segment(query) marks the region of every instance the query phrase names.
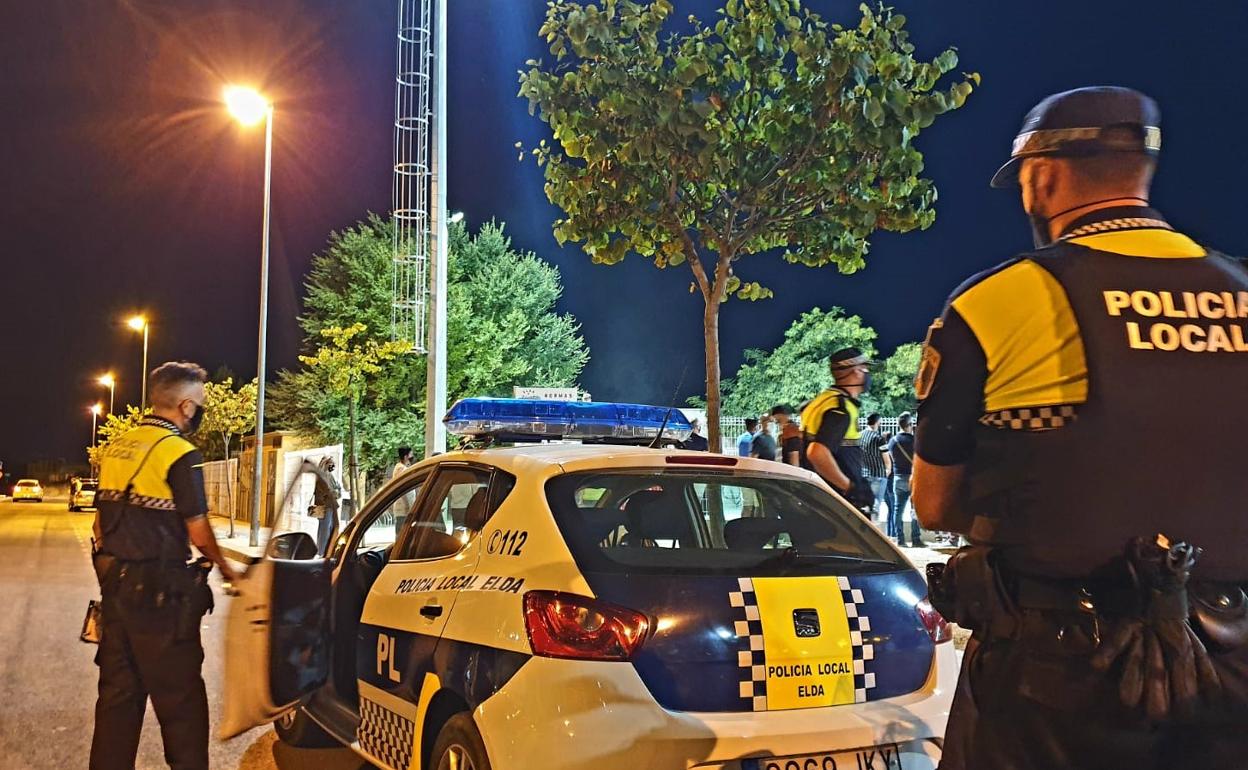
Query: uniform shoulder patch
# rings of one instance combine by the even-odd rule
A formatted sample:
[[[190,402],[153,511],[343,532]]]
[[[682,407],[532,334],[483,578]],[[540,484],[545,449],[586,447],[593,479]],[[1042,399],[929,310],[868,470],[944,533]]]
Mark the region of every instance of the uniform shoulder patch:
[[[943,319],[937,318],[929,327],[922,350],[921,362],[914,382],[917,399],[921,401],[926,400],[930,394],[941,360],[941,354],[933,344],[933,337],[943,326]]]

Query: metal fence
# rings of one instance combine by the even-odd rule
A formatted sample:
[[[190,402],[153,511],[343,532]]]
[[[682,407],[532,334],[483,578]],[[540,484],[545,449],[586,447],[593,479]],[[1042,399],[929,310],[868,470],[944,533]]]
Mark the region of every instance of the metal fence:
[[[737,439],[745,430],[745,417],[720,417],[722,452],[735,453]],[[880,430],[885,433],[898,433],[898,421],[896,417],[880,417]],[[859,420],[859,429],[866,429],[865,416]],[[796,413],[793,417],[794,422],[800,426],[800,418]]]

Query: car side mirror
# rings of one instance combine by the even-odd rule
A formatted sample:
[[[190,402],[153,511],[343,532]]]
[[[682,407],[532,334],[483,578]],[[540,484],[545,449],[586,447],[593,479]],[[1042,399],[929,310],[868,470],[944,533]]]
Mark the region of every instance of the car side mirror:
[[[265,555],[270,558],[288,560],[306,560],[315,559],[318,555],[318,549],[315,541],[307,532],[287,532],[271,538],[266,547]]]

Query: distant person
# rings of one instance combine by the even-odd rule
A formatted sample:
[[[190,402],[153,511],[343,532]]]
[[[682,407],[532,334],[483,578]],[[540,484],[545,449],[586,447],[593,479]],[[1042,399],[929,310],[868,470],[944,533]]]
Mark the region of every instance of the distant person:
[[[849,502],[867,516],[873,502],[873,495],[864,478],[862,449],[859,442],[859,396],[869,388],[872,361],[860,350],[851,347],[836,351],[829,358],[829,367],[835,384],[814,398],[803,408],[801,418],[804,441],[803,466],[817,473]]]
[[[754,418],[746,418],[744,421],[744,432],[737,439],[737,443],[738,455],[742,457],[750,457],[752,452],[752,446],[753,440],[758,431],[758,420]]]
[[[316,477],[313,495],[313,503],[309,507],[309,515],[318,521],[317,543],[319,554],[324,555],[328,554],[328,547],[338,523],[338,514],[342,493],[341,485],[333,475],[336,467],[332,457],[324,456],[315,467],[308,459],[304,461],[300,471],[313,472]]]
[[[390,479],[398,478],[409,468],[414,464],[413,453],[411,448],[406,446],[402,446],[397,449],[397,461],[392,471]]]
[[[759,420],[759,428],[752,439],[750,456],[761,459],[773,461],[777,460],[777,443],[775,437],[772,433],[773,421],[769,414],[763,414]]]
[[[895,539],[899,545],[907,545],[904,529],[904,511],[911,498],[911,479],[913,467],[915,442],[913,418],[910,412],[903,412],[898,418],[898,433],[890,441],[887,447],[895,474],[893,483],[895,506],[890,508],[887,534]],[[922,547],[921,528],[917,515],[912,518],[908,546],[913,547]]]
[[[779,460],[790,465],[801,466],[801,457],[803,453],[803,442],[802,431],[793,420],[793,411],[791,407],[782,404],[772,407],[771,414],[779,428],[778,442],[779,446]]]
[[[109,443],[102,453],[96,506],[94,563],[102,594],[98,695],[89,764],[91,770],[133,769],[149,697],[161,728],[165,759],[173,769],[202,770],[208,769],[208,705],[201,670],[204,655],[200,640],[201,617],[213,605],[206,572],[216,563],[226,581],[235,581],[235,573],[222,555],[208,520],[200,451],[185,436],[196,432],[204,414],[206,371],[191,362],[170,362],[153,369],[149,378],[151,413],[123,436]],[[211,563],[190,562],[190,543]]]
[[[408,513],[415,502],[415,492],[408,492],[395,501],[390,510],[395,518],[394,533],[398,535]],[[392,470],[391,479],[397,479],[414,464],[414,457],[411,447],[401,446],[397,450],[397,461]]]
[[[881,416],[877,413],[871,413],[867,418],[867,427],[861,434],[859,441],[863,457],[864,473],[874,499],[870,507],[870,518],[874,520],[878,517],[880,503],[885,495],[887,480],[891,470],[891,462],[888,452],[887,443],[879,429]]]
[[[702,428],[702,421],[695,417],[690,421],[691,425],[691,432],[688,438],[681,446],[683,449],[697,451],[709,451],[709,443],[707,438],[699,432]]]

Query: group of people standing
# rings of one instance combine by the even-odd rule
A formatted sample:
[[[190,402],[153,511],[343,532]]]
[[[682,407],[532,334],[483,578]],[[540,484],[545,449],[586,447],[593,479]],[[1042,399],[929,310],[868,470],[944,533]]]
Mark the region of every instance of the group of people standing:
[[[914,416],[908,411],[898,415],[896,434],[881,430],[881,414],[873,413],[866,417],[866,426],[857,439],[863,459],[862,482],[870,489],[872,500],[864,511],[901,546],[922,547],[922,531],[916,516],[911,518],[908,536],[905,530],[904,513],[910,501],[910,484],[914,455]],[[803,432],[794,419],[794,409],[781,403],[757,418],[745,418],[744,431],[736,438],[737,455],[781,462],[803,467],[805,441]],[[886,510],[881,514],[881,501]]]

